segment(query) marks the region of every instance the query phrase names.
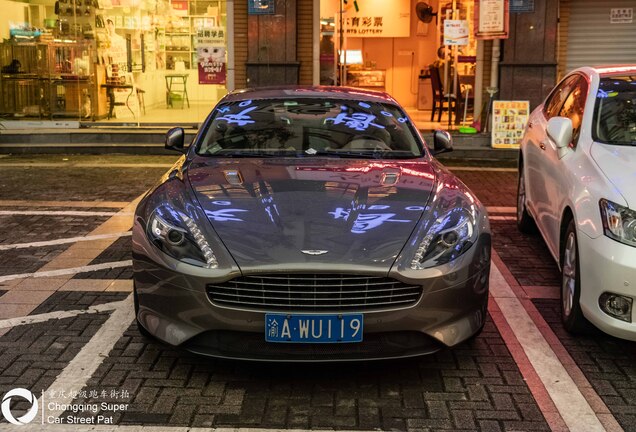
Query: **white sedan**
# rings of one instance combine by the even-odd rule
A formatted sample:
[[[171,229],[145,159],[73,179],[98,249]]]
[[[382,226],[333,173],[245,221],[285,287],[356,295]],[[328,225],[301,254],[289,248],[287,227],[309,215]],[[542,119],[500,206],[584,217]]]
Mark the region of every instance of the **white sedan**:
[[[636,327],[633,306],[636,295],[636,65],[595,68],[580,68],[567,75],[555,88],[543,103],[532,112],[521,143],[517,207],[517,225],[522,232],[530,232],[537,227],[561,270],[561,305],[563,326],[572,333],[583,331],[590,322],[610,335],[636,341]]]

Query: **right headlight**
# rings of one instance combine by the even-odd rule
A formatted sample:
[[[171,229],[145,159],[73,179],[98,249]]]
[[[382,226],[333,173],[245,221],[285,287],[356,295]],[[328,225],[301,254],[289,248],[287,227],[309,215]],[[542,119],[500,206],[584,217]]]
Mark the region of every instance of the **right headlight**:
[[[626,207],[605,199],[601,199],[599,203],[600,205],[601,216],[605,235],[617,241],[631,246],[636,247],[636,212]]]
[[[208,242],[194,220],[182,213],[165,207],[159,207],[154,211],[149,219],[147,227],[147,235],[154,245],[165,253],[182,262],[206,268],[218,268],[218,262]]]
[[[478,216],[474,204],[468,208],[464,207],[452,208],[434,221],[421,242],[411,262],[411,269],[416,270],[432,267],[445,264],[456,259],[470,248],[477,238],[477,231],[476,227]]]

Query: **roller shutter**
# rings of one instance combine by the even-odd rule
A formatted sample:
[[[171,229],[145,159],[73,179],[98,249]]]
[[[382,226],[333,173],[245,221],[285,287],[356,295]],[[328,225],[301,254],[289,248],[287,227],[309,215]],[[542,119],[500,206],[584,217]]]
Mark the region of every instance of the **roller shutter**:
[[[567,31],[565,59],[559,59],[566,72],[582,66],[591,66],[605,64],[617,64],[636,63],[636,16],[631,23],[610,24],[610,11],[614,8],[632,8],[636,15],[636,0],[576,0],[564,3],[569,3],[567,30],[560,28]],[[563,10],[563,1],[561,5]]]

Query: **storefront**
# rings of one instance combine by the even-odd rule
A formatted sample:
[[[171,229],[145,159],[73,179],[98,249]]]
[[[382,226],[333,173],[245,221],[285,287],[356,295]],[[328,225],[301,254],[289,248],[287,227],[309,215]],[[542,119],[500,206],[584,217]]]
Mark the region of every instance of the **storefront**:
[[[438,68],[446,89],[453,88],[453,83],[457,82],[457,93],[465,95],[462,89],[474,92],[477,44],[473,35],[473,1],[415,0],[396,0],[389,2],[381,0],[350,0],[345,3],[337,0],[321,0],[321,84],[340,83],[355,86],[386,91],[407,108],[422,110],[431,110],[432,93],[428,70],[432,67]],[[459,20],[464,28],[465,39],[452,48],[444,42],[444,25],[446,20]]]
[[[131,123],[200,122],[209,112],[214,103],[226,93],[227,71],[227,0],[31,0],[24,2],[0,0],[4,16],[0,28],[0,36],[5,40],[0,47],[0,114],[4,120],[31,119],[72,119],[84,122]]]
[[[432,95],[429,69],[432,65],[440,71],[445,92],[450,89],[468,106],[466,118],[461,111],[457,117],[470,123],[474,107],[477,113],[484,107],[480,100],[490,82],[490,41],[475,41],[473,27],[474,2],[470,0],[393,0],[271,0],[31,0],[25,1],[0,0],[0,5],[8,18],[0,24],[0,37],[9,40],[0,46],[0,115],[4,120],[33,119],[49,120],[72,119],[88,124],[107,124],[200,123],[228,89],[271,84],[343,84],[387,91],[407,108],[424,112],[432,107]],[[453,20],[460,22],[466,36],[462,44],[450,48],[444,38],[444,25]],[[268,4],[276,8],[274,14],[260,14]],[[11,27],[10,23],[27,23]]]

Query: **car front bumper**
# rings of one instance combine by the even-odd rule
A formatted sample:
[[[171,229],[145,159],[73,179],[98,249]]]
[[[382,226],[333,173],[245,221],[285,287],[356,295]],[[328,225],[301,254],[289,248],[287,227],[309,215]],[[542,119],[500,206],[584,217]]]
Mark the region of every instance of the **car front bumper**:
[[[605,292],[617,294],[636,300],[636,248],[613,240],[603,235],[593,239],[582,233],[578,233],[579,249],[581,290],[580,303],[583,314],[590,322],[603,331],[613,336],[629,340],[636,341],[636,326],[635,317],[632,309],[632,322],[623,321],[609,315],[602,310],[599,304],[599,297]],[[636,306],[635,300],[632,307]]]
[[[364,341],[359,343],[306,344],[265,342],[265,313],[278,311],[239,310],[216,305],[209,299],[206,289],[208,283],[225,281],[242,275],[238,269],[222,274],[181,263],[164,254],[148,242],[143,229],[136,228],[133,233],[133,257],[134,281],[139,307],[137,317],[139,324],[158,339],[196,353],[222,358],[275,361],[336,361],[401,358],[432,353],[446,346],[453,346],[469,338],[481,329],[485,320],[488,294],[490,235],[483,235],[475,245],[451,265],[422,270],[417,282],[423,286],[423,293],[416,305],[400,309],[386,309],[364,312]],[[413,284],[412,272],[405,276],[391,270],[389,277]],[[371,276],[386,276],[386,271],[375,269],[355,269]],[[243,271],[268,271],[257,267]],[[333,270],[322,268],[322,272]]]

